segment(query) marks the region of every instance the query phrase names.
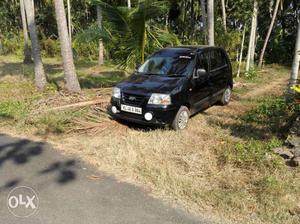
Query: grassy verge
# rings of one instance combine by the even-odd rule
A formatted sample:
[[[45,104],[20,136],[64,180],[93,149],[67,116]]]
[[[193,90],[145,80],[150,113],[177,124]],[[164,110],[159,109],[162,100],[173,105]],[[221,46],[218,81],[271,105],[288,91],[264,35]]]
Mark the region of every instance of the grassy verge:
[[[15,125],[18,129],[22,129],[29,132],[53,134],[61,134],[67,132],[74,127],[74,119],[79,118],[92,111],[89,107],[77,109],[51,112],[47,113],[43,112],[43,110],[62,105],[74,103],[82,101],[92,100],[102,94],[101,89],[111,87],[126,77],[126,72],[116,69],[113,65],[108,65],[99,67],[96,62],[86,62],[80,61],[76,62],[77,69],[77,73],[82,89],[82,95],[60,94],[63,87],[63,69],[58,60],[54,58],[44,59],[44,65],[48,81],[48,85],[46,90],[41,92],[36,89],[33,81],[34,75],[32,65],[23,65],[20,59],[10,56],[0,56],[0,123],[5,126]]]
[[[91,99],[102,94],[102,87],[109,87],[124,77],[119,71],[110,67],[98,68],[95,64],[77,63],[78,75],[85,83],[83,96],[62,95],[58,91],[62,77],[62,69],[55,59],[45,61],[49,77],[54,83],[43,93],[36,91],[31,80],[23,77],[23,70],[17,59],[0,58],[1,77],[0,82],[0,114],[1,130],[11,133],[20,134],[36,138],[45,138],[59,148],[69,153],[75,153],[85,160],[106,171],[131,182],[141,184],[150,192],[156,196],[166,198],[197,213],[211,214],[244,223],[299,223],[299,217],[290,215],[288,211],[298,203],[300,184],[299,169],[292,169],[286,166],[281,158],[271,153],[271,149],[283,144],[286,128],[293,110],[286,106],[281,96],[286,84],[272,86],[270,81],[283,80],[289,75],[286,69],[276,65],[268,66],[254,77],[236,79],[244,85],[234,90],[234,99],[228,107],[215,106],[193,117],[187,130],[181,132],[159,129],[142,129],[136,126],[130,127],[111,121],[93,107],[60,111],[53,113],[35,113],[42,109],[52,106]],[[89,125],[92,119],[94,124],[99,124],[88,132],[72,132],[79,118]],[[25,73],[30,75],[30,66]]]
[[[298,192],[300,185],[300,180],[299,169],[290,169],[279,156],[273,154],[271,149],[283,145],[288,125],[292,115],[298,108],[291,108],[286,105],[283,97],[274,96],[258,100],[257,105],[251,110],[241,115],[237,121],[227,126],[232,133],[243,139],[242,141],[237,141],[233,146],[224,148],[218,152],[219,157],[219,161],[224,167],[229,166],[234,170],[239,170],[243,175],[238,184],[230,187],[230,181],[226,181],[225,186],[215,192],[218,199],[223,205],[222,207],[228,210],[237,208],[241,211],[252,210],[251,213],[255,214],[254,218],[259,218],[261,221],[271,223],[295,223],[299,222],[299,217],[291,216],[288,211],[292,208],[297,205],[300,196]]]

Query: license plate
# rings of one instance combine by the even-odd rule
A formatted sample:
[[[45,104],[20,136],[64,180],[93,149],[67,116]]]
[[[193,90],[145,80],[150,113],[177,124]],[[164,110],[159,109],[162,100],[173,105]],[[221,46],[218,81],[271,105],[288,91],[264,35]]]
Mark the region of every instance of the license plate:
[[[121,105],[121,110],[124,111],[137,114],[142,114],[142,108],[130,106],[122,104]]]

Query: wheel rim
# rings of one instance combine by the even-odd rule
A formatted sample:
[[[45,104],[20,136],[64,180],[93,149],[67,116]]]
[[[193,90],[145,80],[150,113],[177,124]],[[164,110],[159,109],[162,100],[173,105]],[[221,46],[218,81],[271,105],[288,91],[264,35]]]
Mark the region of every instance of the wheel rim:
[[[178,125],[179,129],[184,129],[187,125],[189,117],[189,115],[187,111],[183,111],[179,114],[178,121]]]
[[[224,100],[227,104],[230,100],[231,98],[231,89],[229,88],[228,87],[225,91],[224,96]]]

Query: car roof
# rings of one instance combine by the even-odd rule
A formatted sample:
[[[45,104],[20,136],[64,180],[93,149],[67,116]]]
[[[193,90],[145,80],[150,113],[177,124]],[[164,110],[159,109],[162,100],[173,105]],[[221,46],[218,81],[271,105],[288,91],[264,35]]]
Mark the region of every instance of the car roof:
[[[166,48],[159,50],[162,51],[173,51],[177,52],[176,51],[184,53],[183,52],[187,53],[198,52],[199,52],[205,49],[212,48],[217,49],[221,49],[223,48],[213,46],[203,45],[196,45],[198,46],[192,45],[185,45],[183,46],[179,46]]]

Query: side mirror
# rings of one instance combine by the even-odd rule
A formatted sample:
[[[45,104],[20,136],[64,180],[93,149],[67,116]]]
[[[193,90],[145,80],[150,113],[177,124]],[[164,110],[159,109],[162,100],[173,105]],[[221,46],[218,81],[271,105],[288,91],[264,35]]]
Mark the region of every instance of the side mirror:
[[[198,78],[207,74],[207,71],[204,69],[197,69],[195,73],[194,74],[193,78],[195,79],[199,79]]]

